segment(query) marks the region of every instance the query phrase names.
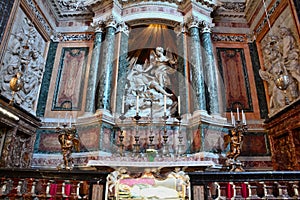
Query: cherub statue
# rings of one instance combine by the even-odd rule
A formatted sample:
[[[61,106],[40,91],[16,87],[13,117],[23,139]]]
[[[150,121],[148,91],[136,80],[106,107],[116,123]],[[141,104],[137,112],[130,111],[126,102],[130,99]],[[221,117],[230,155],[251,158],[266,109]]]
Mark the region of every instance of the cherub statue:
[[[224,143],[225,149],[230,143],[230,150],[227,154],[226,157],[235,161],[236,161],[237,157],[240,155],[241,151],[241,147],[243,140],[243,135],[239,131],[231,130],[231,133],[227,135],[224,136]]]
[[[72,128],[64,130],[61,134],[59,134],[58,138],[61,145],[62,153],[63,154],[64,168],[68,170],[70,170],[74,167],[72,167],[73,163],[73,158],[71,157],[72,151],[75,147],[75,149],[78,153],[80,151],[79,144],[80,144],[79,140],[75,137],[76,130],[73,126]]]

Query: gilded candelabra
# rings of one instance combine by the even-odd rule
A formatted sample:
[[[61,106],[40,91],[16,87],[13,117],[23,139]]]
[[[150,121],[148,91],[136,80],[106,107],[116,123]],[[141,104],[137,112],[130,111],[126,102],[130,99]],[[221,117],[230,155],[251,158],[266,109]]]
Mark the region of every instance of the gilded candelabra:
[[[244,137],[244,133],[247,132],[247,127],[245,115],[242,109],[242,120],[240,120],[239,108],[237,108],[237,120],[235,120],[235,117],[231,111],[231,120],[233,128],[231,129],[229,134],[225,136],[224,141],[225,141],[225,145],[226,147],[229,143],[230,145],[230,149],[226,156],[227,157],[225,165],[226,169],[230,171],[244,171],[242,162],[237,159],[241,152],[241,149]]]
[[[74,124],[73,123],[72,125],[70,121],[70,126],[68,128],[66,123],[65,122],[62,126],[62,128],[58,125],[56,129],[56,133],[58,134],[58,139],[61,145],[61,149],[63,157],[63,163],[58,166],[58,169],[61,169],[72,170],[74,165],[73,162],[72,153],[73,149],[74,149],[79,152],[80,150],[80,143],[78,138],[77,137],[77,130]]]

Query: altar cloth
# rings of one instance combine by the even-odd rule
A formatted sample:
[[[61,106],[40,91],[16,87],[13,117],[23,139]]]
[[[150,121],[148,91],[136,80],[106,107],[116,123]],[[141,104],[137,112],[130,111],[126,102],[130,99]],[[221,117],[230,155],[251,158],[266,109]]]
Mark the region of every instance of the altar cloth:
[[[101,160],[89,160],[87,164],[88,167],[106,167],[104,166],[113,167],[136,167],[140,168],[151,167],[155,168],[156,167],[162,168],[163,167],[211,167],[215,165],[216,164],[212,161],[157,161],[153,162],[143,161],[131,161],[129,162],[121,161]]]

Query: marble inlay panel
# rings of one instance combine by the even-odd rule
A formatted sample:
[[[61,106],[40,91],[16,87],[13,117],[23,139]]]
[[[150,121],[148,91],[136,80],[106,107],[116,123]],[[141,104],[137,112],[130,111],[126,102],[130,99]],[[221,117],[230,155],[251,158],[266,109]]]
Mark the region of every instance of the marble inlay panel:
[[[61,58],[58,76],[56,82],[56,89],[55,89],[53,105],[52,110],[81,110],[81,104],[82,94],[84,82],[83,80],[85,76],[85,71],[87,59],[89,48],[87,47],[67,47],[63,48]]]

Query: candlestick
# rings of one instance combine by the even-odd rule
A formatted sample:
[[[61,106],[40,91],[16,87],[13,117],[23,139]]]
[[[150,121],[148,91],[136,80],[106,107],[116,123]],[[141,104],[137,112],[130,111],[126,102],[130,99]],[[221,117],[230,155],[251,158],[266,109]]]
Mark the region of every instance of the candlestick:
[[[121,113],[124,114],[124,106],[125,100],[125,96],[123,94],[122,101],[122,108]]]
[[[180,100],[180,96],[178,96],[178,113],[180,116],[181,112]]]
[[[139,96],[137,96],[136,99],[136,112],[138,115],[139,109]]]
[[[166,95],[164,95],[164,113],[166,113]]]
[[[58,116],[58,122],[57,127],[60,127],[60,113]]]
[[[242,122],[245,126],[246,124],[246,119],[244,111],[242,109]]]
[[[70,115],[69,127],[73,126],[71,125],[72,121],[72,115]]]
[[[66,113],[65,116],[64,121],[64,123],[67,127],[67,121],[68,113]]]
[[[240,121],[239,112],[239,108],[237,106],[237,121]]]
[[[234,114],[233,116],[233,125],[235,128],[236,123]]]

